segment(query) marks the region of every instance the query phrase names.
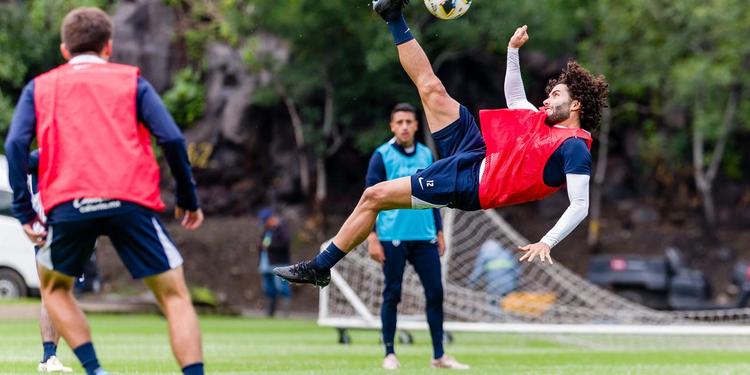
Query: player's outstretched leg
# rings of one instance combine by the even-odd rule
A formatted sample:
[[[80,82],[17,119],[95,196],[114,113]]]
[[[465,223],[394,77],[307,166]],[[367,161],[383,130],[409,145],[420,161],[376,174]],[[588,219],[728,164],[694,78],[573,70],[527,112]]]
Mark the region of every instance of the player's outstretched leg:
[[[413,37],[402,14],[402,10],[405,4],[409,4],[407,0],[379,0],[374,2],[373,8],[386,22],[396,44],[401,64],[417,88],[420,96],[429,128],[432,133],[439,131],[459,119],[459,103],[448,94],[444,86],[433,70],[428,58],[419,44]]]
[[[396,179],[382,182],[366,189],[357,205],[326,249],[313,259],[305,261],[289,266],[275,268],[273,273],[291,282],[311,284],[322,287],[328,286],[330,279],[330,269],[350,251],[365,240],[371,231],[376,220],[378,212],[382,210],[405,208],[411,208],[411,177],[403,177]]]

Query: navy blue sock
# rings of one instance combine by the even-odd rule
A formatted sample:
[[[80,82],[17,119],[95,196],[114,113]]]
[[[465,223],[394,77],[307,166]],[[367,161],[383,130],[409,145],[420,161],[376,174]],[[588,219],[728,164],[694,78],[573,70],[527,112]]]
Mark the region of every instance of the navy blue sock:
[[[182,371],[184,375],[204,375],[204,365],[202,362],[198,362],[186,366],[182,368]]]
[[[96,355],[93,344],[90,342],[81,345],[74,349],[73,351],[79,360],[86,371],[88,375],[94,375],[96,371],[101,368]]]
[[[43,358],[41,362],[44,363],[52,356],[56,356],[56,352],[57,346],[53,343],[55,342],[47,341],[42,343],[44,351]]]
[[[399,45],[407,42],[414,39],[410,31],[410,29],[406,23],[405,19],[402,15],[399,19],[387,22],[388,28],[392,35],[394,40],[394,45]]]
[[[332,268],[333,266],[347,254],[339,249],[332,241],[327,248],[316,256],[313,261],[313,267],[319,270]]]

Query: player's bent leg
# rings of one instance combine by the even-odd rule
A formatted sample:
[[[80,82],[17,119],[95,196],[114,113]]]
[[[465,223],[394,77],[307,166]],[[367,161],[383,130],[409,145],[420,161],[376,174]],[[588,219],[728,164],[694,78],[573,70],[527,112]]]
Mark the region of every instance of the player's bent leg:
[[[290,266],[274,268],[274,273],[290,282],[311,284],[322,287],[327,286],[330,281],[330,268],[350,251],[365,240],[369,234],[375,222],[378,213],[382,210],[405,208],[411,208],[411,177],[403,177],[396,179],[382,182],[366,189],[355,208],[327,248],[312,260],[304,261]]]
[[[192,304],[188,290],[186,286],[182,266],[144,279],[145,284],[151,289],[168,321],[170,341],[173,352],[179,364],[183,368],[190,365],[202,362],[201,334],[198,319]]]
[[[346,220],[333,240],[334,244],[344,252],[348,252],[365,240],[371,231],[379,212],[385,210],[404,208],[411,208],[411,177],[404,177],[382,182],[368,188],[364,192],[359,202],[350,216]]]
[[[434,73],[431,65],[425,53],[416,40],[412,40],[402,44],[397,47],[400,61],[403,67],[414,83],[418,90],[422,103],[429,128],[431,133],[435,133],[456,121],[459,117],[459,103],[448,94],[442,82]]]

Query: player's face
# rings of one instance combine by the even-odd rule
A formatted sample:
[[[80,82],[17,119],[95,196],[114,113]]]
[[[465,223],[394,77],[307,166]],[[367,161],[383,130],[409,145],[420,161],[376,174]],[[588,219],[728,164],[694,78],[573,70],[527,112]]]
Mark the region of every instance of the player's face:
[[[390,128],[397,140],[399,144],[410,146],[414,141],[414,136],[418,128],[418,123],[414,113],[405,111],[400,111],[393,114],[390,123]]]
[[[557,84],[550,92],[548,98],[543,102],[547,117],[545,123],[551,126],[557,124],[570,118],[571,110],[574,101],[570,96],[567,86],[564,84]]]

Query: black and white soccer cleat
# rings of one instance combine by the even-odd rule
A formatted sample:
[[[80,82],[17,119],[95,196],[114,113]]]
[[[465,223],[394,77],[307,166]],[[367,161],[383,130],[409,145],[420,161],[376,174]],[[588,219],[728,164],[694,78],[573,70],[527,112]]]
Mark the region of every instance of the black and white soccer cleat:
[[[320,287],[324,287],[329,285],[331,276],[330,274],[330,270],[318,270],[313,267],[312,262],[308,260],[293,265],[281,267],[277,267],[273,269],[274,274],[292,283],[305,284],[311,284]]]

